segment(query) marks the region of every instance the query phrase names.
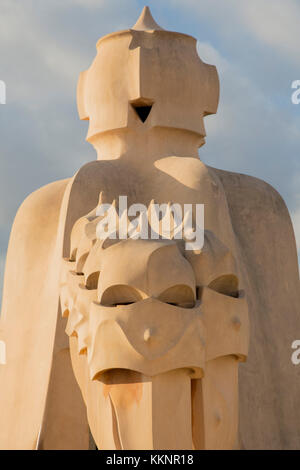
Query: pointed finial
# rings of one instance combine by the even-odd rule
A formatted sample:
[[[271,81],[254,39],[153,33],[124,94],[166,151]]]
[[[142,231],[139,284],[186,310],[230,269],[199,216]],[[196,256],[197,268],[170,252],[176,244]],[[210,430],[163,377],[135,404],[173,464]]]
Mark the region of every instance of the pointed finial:
[[[148,6],[145,6],[143,9],[141,14],[139,18],[136,23],[131,29],[138,31],[148,31],[159,30],[163,30],[155,21]]]

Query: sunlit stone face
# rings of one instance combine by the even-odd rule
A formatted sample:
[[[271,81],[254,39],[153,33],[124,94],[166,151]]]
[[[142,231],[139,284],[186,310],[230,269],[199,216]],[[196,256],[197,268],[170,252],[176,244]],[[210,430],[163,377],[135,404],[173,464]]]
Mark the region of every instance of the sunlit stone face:
[[[98,41],[97,54],[90,68],[81,74],[78,87],[78,103],[80,118],[89,120],[88,140],[92,141],[94,137],[106,132],[130,129],[136,130],[155,127],[185,129],[198,135],[201,140],[205,135],[203,117],[216,112],[219,98],[219,86],[217,73],[215,67],[202,62],[197,53],[195,39],[186,35],[161,30],[153,32],[129,30],[106,36]]]
[[[122,193],[133,204],[148,206],[154,199],[166,204],[171,200],[183,209],[186,204],[199,204],[205,206],[204,246],[196,250],[174,236],[157,239],[123,239],[119,232],[114,239],[97,236],[97,209],[78,219],[71,232],[71,247],[69,259],[63,261],[60,296],[63,315],[68,317],[66,332],[69,336],[73,369],[87,408],[88,421],[96,444],[101,449],[230,449],[236,445],[238,416],[238,362],[246,359],[248,344],[248,314],[247,303],[239,282],[241,271],[236,263],[237,251],[225,194],[219,181],[199,159],[197,151],[204,141],[205,131],[203,121],[205,116],[216,112],[219,98],[219,83],[215,67],[203,63],[197,53],[195,39],[187,35],[165,31],[157,25],[146,7],[134,28],[106,36],[97,42],[97,55],[90,68],[80,75],[77,98],[80,118],[89,120],[88,140],[96,148],[99,160],[115,160],[106,165],[99,161],[98,187],[109,203],[115,204]]]
[[[189,379],[191,407],[194,411],[194,447],[217,448],[218,436],[225,425],[230,427],[228,447],[233,447],[236,436],[238,396],[237,391],[237,373],[238,361],[246,359],[248,343],[248,309],[244,293],[239,290],[238,279],[234,260],[226,265],[227,272],[220,276],[220,266],[214,275],[214,265],[224,258],[225,248],[211,232],[205,232],[205,250],[197,253],[185,251],[183,243],[173,240],[99,240],[85,237],[85,226],[91,223],[91,217],[78,222],[74,230],[73,239],[81,239],[78,248],[72,242],[73,260],[63,261],[61,296],[63,314],[68,316],[67,333],[72,340],[72,357],[80,355],[85,364],[86,372],[85,376],[74,367],[76,378],[82,390],[87,388],[86,382],[102,384],[103,387],[116,382],[116,378],[123,370],[122,383],[128,379],[132,384],[132,373],[137,384],[179,370]],[[86,404],[92,415],[95,407],[99,410],[99,403],[86,394]],[[210,279],[209,285],[198,285],[195,272],[200,269],[204,278]],[[198,406],[207,413],[206,426],[196,411]],[[227,369],[229,374],[225,381],[221,371]],[[217,419],[209,417],[210,411]],[[80,226],[81,237],[77,235]],[[103,446],[101,439],[97,446]],[[221,383],[219,388],[218,375]],[[100,422],[95,426],[102,426]]]

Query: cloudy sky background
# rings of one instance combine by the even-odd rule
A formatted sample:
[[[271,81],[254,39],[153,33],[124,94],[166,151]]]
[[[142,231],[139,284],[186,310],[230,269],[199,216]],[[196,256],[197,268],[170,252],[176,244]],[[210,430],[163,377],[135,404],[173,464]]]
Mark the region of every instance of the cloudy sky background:
[[[95,152],[85,140],[87,123],[78,120],[75,97],[78,72],[87,69],[95,55],[95,45],[99,37],[113,31],[133,26],[145,2],[136,0],[0,0],[0,79],[5,81],[7,86],[7,105],[0,105],[0,296],[9,233],[17,208],[28,194],[51,181],[71,176],[85,163],[96,158]],[[275,187],[284,198],[291,213],[300,251],[300,107],[291,103],[291,82],[300,78],[299,42],[300,0],[149,0],[148,3],[157,22],[164,28],[190,34],[197,37],[199,53],[202,59],[217,66],[221,83],[221,99],[218,114],[206,119],[207,143],[199,152],[205,163],[220,168],[249,174],[263,179]]]

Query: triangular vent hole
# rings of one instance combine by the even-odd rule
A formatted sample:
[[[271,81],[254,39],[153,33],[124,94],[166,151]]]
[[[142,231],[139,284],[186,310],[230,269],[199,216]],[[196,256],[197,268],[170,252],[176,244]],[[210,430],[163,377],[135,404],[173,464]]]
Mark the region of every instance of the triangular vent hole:
[[[139,117],[142,122],[144,123],[147,119],[151,111],[152,107],[152,105],[142,106],[143,105],[132,104],[132,106],[135,111]]]

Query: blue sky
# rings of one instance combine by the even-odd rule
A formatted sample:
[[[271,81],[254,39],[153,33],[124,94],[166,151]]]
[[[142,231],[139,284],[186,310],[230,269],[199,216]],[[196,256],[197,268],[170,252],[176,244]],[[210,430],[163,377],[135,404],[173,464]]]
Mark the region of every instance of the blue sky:
[[[95,152],[85,140],[88,123],[80,121],[77,115],[75,96],[78,74],[89,66],[94,56],[97,39],[104,34],[133,26],[145,2],[131,0],[0,0],[0,79],[7,83],[7,105],[0,105],[0,280],[1,286],[9,232],[17,209],[28,193],[51,181],[71,176],[86,162],[96,158]],[[300,251],[300,106],[291,103],[291,82],[300,78],[299,44],[300,4],[299,0],[153,0],[147,2],[157,22],[164,28],[191,34],[199,40],[198,49],[202,60],[217,65],[221,83],[221,98],[218,114],[206,119],[207,143],[199,152],[205,163],[220,168],[252,175],[263,179],[275,187],[284,198],[291,214]]]

